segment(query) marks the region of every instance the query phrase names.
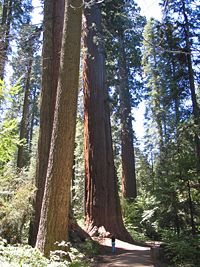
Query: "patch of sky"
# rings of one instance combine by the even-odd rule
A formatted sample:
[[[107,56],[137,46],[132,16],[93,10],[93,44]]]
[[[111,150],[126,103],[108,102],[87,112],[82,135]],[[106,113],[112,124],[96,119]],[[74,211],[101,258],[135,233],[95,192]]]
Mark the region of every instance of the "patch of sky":
[[[147,16],[146,17],[147,19],[154,18],[160,20],[162,20],[161,7],[159,5],[160,0],[136,0],[136,2],[141,9],[141,15]]]

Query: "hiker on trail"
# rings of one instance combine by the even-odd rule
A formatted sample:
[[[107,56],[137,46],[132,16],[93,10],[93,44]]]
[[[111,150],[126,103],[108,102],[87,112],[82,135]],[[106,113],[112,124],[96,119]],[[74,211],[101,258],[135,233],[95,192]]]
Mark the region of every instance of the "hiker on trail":
[[[112,252],[113,254],[116,250],[115,243],[115,236],[112,236],[111,239],[112,248]]]

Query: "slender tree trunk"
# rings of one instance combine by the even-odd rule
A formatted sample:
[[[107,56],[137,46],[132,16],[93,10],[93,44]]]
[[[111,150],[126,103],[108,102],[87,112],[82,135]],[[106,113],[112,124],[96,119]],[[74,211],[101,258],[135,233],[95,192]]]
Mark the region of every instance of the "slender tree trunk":
[[[32,67],[32,63],[33,61],[31,57],[28,64],[28,69],[27,74],[25,87],[24,94],[24,100],[23,107],[22,118],[20,128],[20,140],[23,141],[23,140],[27,140],[28,132],[29,115],[30,91],[30,83]],[[17,163],[17,167],[20,169],[26,166],[27,162],[27,158],[25,154],[25,145],[28,143],[23,142],[23,144],[18,146],[18,152]]]
[[[57,87],[59,70],[61,45],[63,24],[64,16],[64,7],[65,3],[64,0],[46,0],[44,8],[44,37],[43,44],[42,67],[42,89],[41,98],[40,121],[40,128],[38,146],[38,154],[36,172],[36,189],[37,187],[36,196],[33,205],[34,211],[33,218],[31,222],[29,234],[29,244],[34,246],[36,241],[40,218],[40,214],[41,210],[45,184],[49,157],[50,145],[53,126],[53,122],[55,107]]]
[[[32,151],[33,132],[35,124],[36,114],[37,106],[36,108],[37,103],[36,100],[37,102],[36,98],[37,100],[36,94],[36,90],[33,91],[33,96],[31,110],[32,108],[31,112],[30,117],[31,115],[30,122],[29,136],[28,141],[29,146],[28,148],[30,155]]]
[[[128,79],[128,75],[126,63],[126,57],[124,45],[123,34],[119,38],[119,48],[120,52],[119,65],[119,89],[121,117],[121,123],[122,127],[121,134],[122,158],[122,193],[124,198],[128,200],[132,200],[136,198],[137,194],[136,185],[135,162],[134,148],[133,143],[132,115],[131,114],[131,96],[129,90]]]
[[[194,219],[194,211],[192,199],[191,194],[190,180],[189,182],[189,179],[187,184],[188,190],[188,199],[189,203],[190,215],[191,225],[192,235],[196,236],[195,235],[196,231]]]
[[[82,9],[80,8],[82,4],[82,0],[67,0],[65,5],[64,28],[63,33],[61,55],[61,60],[57,93],[54,120],[49,159],[47,174],[40,221],[36,247],[48,257],[51,250],[58,249],[58,243],[68,239],[69,210],[70,198],[70,188],[72,177],[73,162],[74,158],[75,136],[77,102],[79,75],[80,47],[81,27]]]
[[[152,70],[152,72],[154,84],[152,89],[153,93],[153,112],[157,126],[159,143],[160,159],[160,163],[162,164],[163,159],[163,155],[162,155],[164,143],[163,138],[163,123],[162,118],[161,99],[161,90],[159,82],[158,73],[157,75],[158,64],[156,56],[156,46],[154,38],[150,41],[152,41],[153,49],[152,53],[153,53],[154,66]]]
[[[176,142],[177,149],[176,153],[177,153],[178,158],[180,158],[180,147],[181,141],[179,135],[179,127],[181,115],[180,112],[180,95],[181,93],[179,88],[177,84],[177,80],[176,69],[177,69],[176,64],[176,59],[173,54],[169,59],[170,70],[171,82],[171,94],[174,105],[175,116],[174,121],[175,142]],[[175,193],[174,191],[173,199],[173,203],[174,213],[175,218],[174,223],[177,235],[179,236],[181,227],[178,211],[178,206],[179,202],[176,191]],[[170,49],[170,52],[174,50],[176,46],[175,39],[173,35],[173,30],[172,32],[173,26],[170,24],[166,26],[168,26],[167,36],[168,45]],[[179,174],[180,177],[182,177],[182,173],[180,164],[178,164]]]
[[[99,231],[103,231],[105,235],[110,233],[124,240],[132,240],[126,231],[123,224],[118,194],[117,176],[115,172],[112,147],[112,142],[109,110],[108,101],[108,94],[105,85],[105,69],[104,50],[102,46],[101,25],[101,13],[98,5],[94,3],[91,7],[84,10],[84,27],[85,31],[84,36],[84,46],[87,51],[84,56],[84,69],[83,73],[84,81],[84,136],[85,158],[85,164],[86,182],[85,186],[86,214],[86,229],[89,234],[92,235]]]
[[[4,0],[3,4],[2,15],[1,25],[0,32],[1,39],[0,42],[0,79],[4,79],[5,62],[6,64],[7,54],[10,38],[10,29],[12,16],[12,12],[13,0]]]

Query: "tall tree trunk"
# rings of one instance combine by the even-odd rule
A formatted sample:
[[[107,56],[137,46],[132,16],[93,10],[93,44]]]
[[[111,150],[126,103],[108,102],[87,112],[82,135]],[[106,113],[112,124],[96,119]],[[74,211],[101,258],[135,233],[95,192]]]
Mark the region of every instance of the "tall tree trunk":
[[[185,34],[186,50],[187,54],[186,56],[187,58],[188,74],[190,88],[191,96],[193,111],[194,121],[195,123],[198,127],[198,133],[195,134],[196,153],[197,157],[197,171],[199,176],[200,174],[200,140],[199,136],[200,126],[200,111],[195,90],[194,69],[193,71],[192,60],[191,52],[190,33],[190,29],[189,22],[186,10],[185,4],[185,0],[182,0],[182,8],[184,19],[184,24],[185,22],[184,29]]]
[[[22,114],[22,118],[20,128],[20,141],[27,140],[28,132],[29,115],[30,91],[30,83],[32,67],[32,65],[33,61],[31,57],[29,60],[28,67],[27,75],[25,84],[24,97],[23,110]],[[26,166],[27,164],[27,159],[25,153],[25,145],[28,143],[23,142],[23,144],[18,146],[17,166],[20,169]]]
[[[36,88],[33,92],[33,96],[31,109],[30,120],[29,137],[28,141],[30,142],[28,142],[29,146],[28,148],[30,155],[32,151],[32,149],[33,134],[35,123],[36,118],[37,102],[37,97]]]
[[[42,89],[41,98],[40,121],[40,128],[38,146],[38,154],[36,172],[36,189],[37,187],[36,196],[33,205],[34,211],[33,218],[31,222],[29,234],[29,244],[34,246],[36,241],[40,218],[40,214],[41,210],[45,184],[48,164],[50,147],[51,138],[53,126],[53,122],[55,107],[57,87],[59,70],[61,45],[63,24],[64,16],[64,10],[65,0],[46,0],[44,8],[44,37],[43,44],[42,67]]]
[[[4,0],[3,4],[2,15],[1,25],[0,32],[1,39],[0,42],[0,79],[4,79],[5,62],[6,64],[7,54],[10,38],[10,28],[11,24],[12,12],[13,0]]]
[[[80,47],[81,27],[82,9],[80,8],[82,4],[82,0],[67,0],[65,4],[64,26],[63,33],[61,55],[61,60],[59,76],[54,119],[48,167],[40,221],[36,247],[48,257],[51,250],[58,249],[58,243],[68,239],[68,227],[70,196],[70,188],[72,177],[73,162],[74,158],[75,136],[77,102],[79,75]]]
[[[105,233],[105,234],[109,232],[124,240],[132,240],[124,227],[122,219],[121,211],[118,194],[117,176],[115,172],[112,147],[112,142],[110,120],[108,101],[108,94],[105,85],[105,68],[104,51],[102,46],[101,25],[101,13],[98,4],[94,4],[84,10],[84,27],[85,31],[84,36],[84,46],[87,51],[84,56],[84,69],[83,73],[84,81],[84,131],[85,163],[86,182],[85,186],[86,214],[86,230],[90,235],[94,235],[101,228]]]
[[[132,200],[136,198],[137,194],[136,185],[135,162],[135,157],[134,153],[133,140],[132,118],[131,111],[131,96],[129,90],[128,79],[128,75],[126,63],[126,56],[125,52],[123,34],[119,35],[119,48],[120,52],[119,65],[119,89],[121,117],[121,123],[122,127],[121,134],[122,158],[122,193],[124,198],[128,200]]]

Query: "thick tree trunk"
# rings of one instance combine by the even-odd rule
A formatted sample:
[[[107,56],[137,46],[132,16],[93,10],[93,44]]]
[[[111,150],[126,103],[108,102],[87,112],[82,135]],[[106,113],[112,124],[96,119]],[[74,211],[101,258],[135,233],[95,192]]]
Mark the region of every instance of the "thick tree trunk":
[[[1,39],[0,42],[0,79],[3,79],[4,77],[4,73],[5,65],[7,57],[7,53],[9,44],[10,36],[10,28],[11,24],[12,12],[13,0],[4,0],[3,5],[2,12],[2,16],[0,32]]]
[[[24,94],[24,100],[23,107],[22,118],[20,128],[20,140],[27,140],[28,132],[29,116],[30,90],[30,83],[32,67],[32,63],[33,61],[31,57],[28,64],[28,68],[26,80]],[[28,160],[25,153],[25,143],[21,144],[23,145],[19,145],[18,150],[17,163],[17,167],[20,169],[26,166],[28,161]]]
[[[107,91],[105,87],[105,68],[104,51],[102,46],[101,27],[101,13],[97,4],[93,4],[90,8],[86,8],[84,14],[84,27],[85,31],[84,36],[84,46],[87,51],[84,56],[84,69],[83,73],[84,81],[84,108],[85,112],[84,119],[84,132],[85,162],[86,182],[85,186],[86,214],[86,230],[90,235],[94,235],[99,231],[103,231],[105,235],[108,234],[115,234],[115,236],[124,240],[132,240],[124,227],[122,219],[121,211],[118,194],[117,176],[115,172],[112,147],[111,128],[110,123]]]
[[[68,223],[70,196],[70,188],[72,177],[73,162],[74,158],[75,134],[76,118],[79,72],[80,50],[81,25],[82,9],[81,10],[82,0],[70,0],[66,2],[62,47],[61,52],[61,60],[57,93],[52,137],[47,174],[40,221],[36,247],[45,254],[44,255],[49,256],[50,251],[58,249],[58,243],[68,239]]]
[[[124,45],[123,34],[119,38],[119,47],[120,51],[119,66],[119,93],[120,99],[121,121],[122,129],[121,129],[122,163],[122,193],[124,198],[128,200],[132,200],[136,198],[137,194],[136,185],[135,162],[134,148],[133,143],[132,115],[131,114],[131,96],[129,90],[128,79],[128,75],[126,63],[126,57]]]
[[[46,0],[44,10],[44,37],[43,44],[42,67],[42,89],[41,98],[40,121],[40,128],[38,146],[38,153],[36,173],[36,186],[37,190],[35,199],[33,204],[34,212],[33,218],[31,222],[29,236],[29,244],[34,246],[36,241],[40,218],[40,214],[41,210],[45,184],[48,164],[51,138],[53,126],[53,122],[55,107],[56,96],[58,79],[60,59],[60,55],[62,35],[63,24],[64,16],[64,7],[65,3],[64,0]]]

